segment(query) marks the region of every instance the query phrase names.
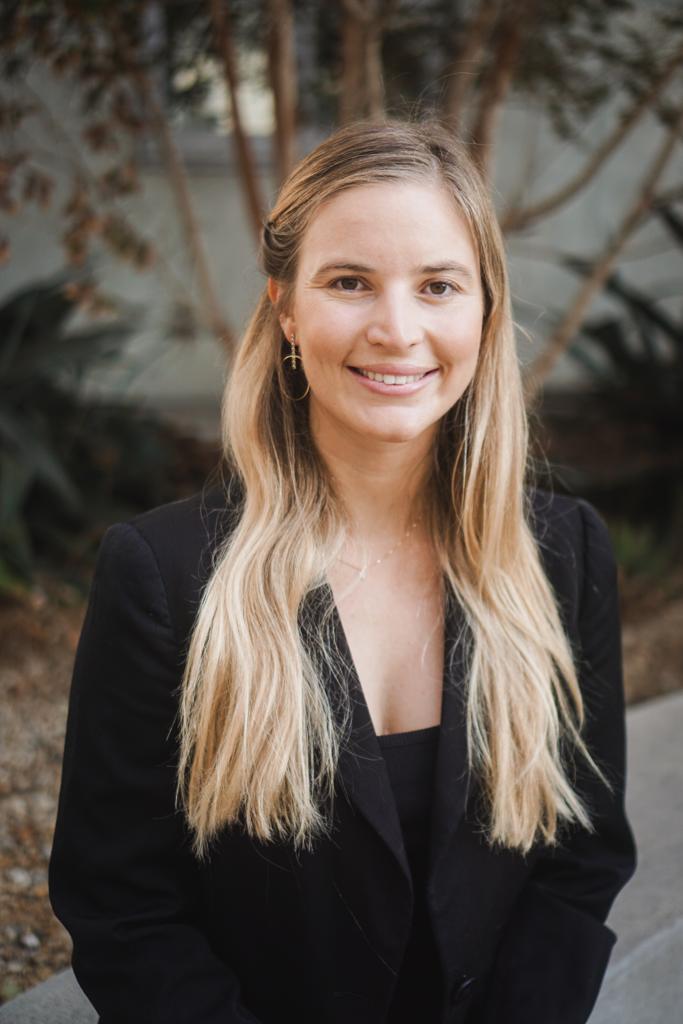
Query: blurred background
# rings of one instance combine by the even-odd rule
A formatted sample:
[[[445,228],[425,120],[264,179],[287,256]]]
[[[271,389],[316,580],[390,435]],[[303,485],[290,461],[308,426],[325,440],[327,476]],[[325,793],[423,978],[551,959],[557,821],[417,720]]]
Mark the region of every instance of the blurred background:
[[[255,259],[259,227],[292,163],[340,124],[362,117],[435,115],[467,143],[493,190],[507,244],[538,474],[548,487],[590,498],[608,521],[619,561],[627,699],[638,703],[682,687],[683,637],[683,16],[678,0],[330,0],[134,0],[3,0],[0,7],[0,732],[0,1003],[69,963],[70,940],[48,908],[46,871],[56,804],[70,674],[98,543],[109,523],[197,490],[218,462],[219,399],[242,328],[264,284]]]

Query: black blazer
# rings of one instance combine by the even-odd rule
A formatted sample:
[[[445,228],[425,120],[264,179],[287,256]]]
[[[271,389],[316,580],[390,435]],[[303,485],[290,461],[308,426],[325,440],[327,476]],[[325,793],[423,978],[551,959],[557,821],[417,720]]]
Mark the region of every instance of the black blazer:
[[[177,692],[190,630],[215,546],[235,511],[218,488],[110,527],[102,543],[74,669],[59,807],[49,872],[51,905],[73,938],[73,969],[104,1024],[379,1024],[385,1020],[409,931],[413,901],[412,886],[391,786],[337,612],[335,626],[353,702],[352,727],[339,762],[334,834],[303,855],[284,842],[256,843],[234,826],[221,833],[209,862],[200,867],[192,858],[182,816],[174,807]],[[487,847],[476,824],[477,787],[466,771],[463,682],[466,670],[460,615],[452,601],[447,609],[441,730],[438,749],[428,901],[443,973],[442,1022],[477,1024],[583,1024],[593,1007],[616,936],[604,923],[612,902],[635,868],[634,842],[624,812],[624,717],[616,569],[605,524],[587,501],[533,492],[536,537],[577,657],[587,712],[586,742],[614,785],[612,795],[589,772],[579,772],[582,791],[592,808],[597,831],[571,830],[560,849],[535,848],[527,855]]]

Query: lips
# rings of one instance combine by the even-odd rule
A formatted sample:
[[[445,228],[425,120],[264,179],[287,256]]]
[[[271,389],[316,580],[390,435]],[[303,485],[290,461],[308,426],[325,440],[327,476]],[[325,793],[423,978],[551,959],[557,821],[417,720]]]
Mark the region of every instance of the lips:
[[[370,364],[359,366],[350,366],[350,369],[367,371],[384,375],[407,376],[423,375],[434,371],[438,367],[430,366],[423,366],[415,364],[390,364]]]
[[[428,368],[409,371],[405,369],[385,370],[378,370],[368,367],[358,367],[350,366],[349,369],[357,375],[369,380],[378,377],[407,378],[410,383],[415,383],[427,376],[429,376],[437,372],[439,368]],[[372,374],[372,378],[368,375]]]
[[[431,379],[439,373],[438,368],[423,372],[421,376],[411,375],[413,379],[404,379],[410,376],[404,373],[400,374],[393,373],[385,375],[392,378],[400,378],[403,382],[394,379],[390,382],[372,377],[354,367],[346,366],[353,375],[360,386],[378,395],[391,396],[409,396],[418,391],[430,386]]]
[[[425,375],[424,373],[410,375],[402,374],[380,374],[375,372],[364,370],[356,370],[355,372],[368,379],[389,384],[398,384],[415,383],[423,379]]]

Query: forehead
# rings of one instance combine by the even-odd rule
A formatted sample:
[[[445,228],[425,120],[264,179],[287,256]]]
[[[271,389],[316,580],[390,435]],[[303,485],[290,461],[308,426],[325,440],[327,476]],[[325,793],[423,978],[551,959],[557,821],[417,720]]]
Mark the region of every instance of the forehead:
[[[323,203],[314,214],[303,237],[300,252],[300,268],[309,271],[315,269],[311,264],[338,254],[387,266],[402,263],[409,257],[411,264],[434,262],[434,258],[466,260],[476,269],[478,262],[474,242],[467,222],[456,201],[441,184],[427,182],[379,182],[346,189]]]

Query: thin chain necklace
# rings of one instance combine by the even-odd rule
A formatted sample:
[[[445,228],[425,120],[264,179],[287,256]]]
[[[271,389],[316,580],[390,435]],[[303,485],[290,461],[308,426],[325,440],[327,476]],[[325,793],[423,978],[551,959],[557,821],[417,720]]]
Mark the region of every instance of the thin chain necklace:
[[[422,517],[418,516],[415,521],[411,524],[402,538],[392,548],[387,551],[379,558],[366,563],[362,568],[340,558],[335,559],[339,562],[355,570],[358,574],[360,581],[365,580],[370,569],[384,561],[399,548],[413,531],[420,521]]]

